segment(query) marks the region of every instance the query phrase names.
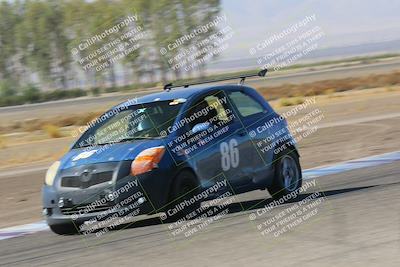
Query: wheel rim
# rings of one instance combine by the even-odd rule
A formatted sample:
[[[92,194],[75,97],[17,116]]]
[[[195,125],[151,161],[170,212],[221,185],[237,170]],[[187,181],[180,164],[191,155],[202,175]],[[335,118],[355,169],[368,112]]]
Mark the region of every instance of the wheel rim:
[[[291,156],[287,155],[286,155],[282,158],[281,162],[282,166],[281,168],[283,180],[283,183],[286,190],[291,191],[292,191],[298,188],[297,187],[299,179],[299,171],[297,167],[296,161]]]

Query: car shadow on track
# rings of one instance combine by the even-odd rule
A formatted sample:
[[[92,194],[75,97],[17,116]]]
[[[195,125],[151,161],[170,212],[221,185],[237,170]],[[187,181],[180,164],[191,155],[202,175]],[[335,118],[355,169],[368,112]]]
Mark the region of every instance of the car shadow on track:
[[[264,199],[259,199],[251,200],[240,202],[234,202],[224,207],[228,209],[228,214],[238,214],[241,212],[256,210],[264,207],[274,202],[274,198],[268,198]],[[158,217],[152,218],[140,220],[133,223],[123,224],[116,227],[112,230],[130,229],[156,225],[174,223],[174,221],[168,221],[170,220],[163,221]],[[323,191],[319,191],[319,196],[316,198],[326,197],[344,194],[375,187],[380,185],[371,185],[373,186],[368,186],[348,188],[332,190]],[[316,192],[307,193],[301,194],[295,199],[289,200],[282,205],[299,202],[305,199],[310,196]],[[207,209],[212,209],[217,206],[211,206]],[[207,214],[207,210],[206,210],[201,214]],[[191,218],[195,219],[200,216]]]

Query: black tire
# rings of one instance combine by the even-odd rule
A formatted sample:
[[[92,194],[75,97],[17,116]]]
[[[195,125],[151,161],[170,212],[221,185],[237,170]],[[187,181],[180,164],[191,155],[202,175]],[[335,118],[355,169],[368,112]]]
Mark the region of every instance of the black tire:
[[[197,177],[192,172],[188,170],[184,170],[178,174],[174,180],[173,184],[171,188],[170,198],[170,203],[167,207],[166,211],[175,208],[177,204],[179,204],[186,200],[189,200],[199,193],[199,185]],[[167,215],[168,221],[175,221],[179,220],[183,218],[187,215],[201,207],[201,201],[195,201],[193,204],[188,206],[172,215]]]
[[[79,225],[77,225],[73,223],[63,223],[65,224],[49,225],[49,226],[52,232],[59,235],[73,235],[79,233]]]
[[[298,155],[296,151],[282,152],[278,157],[275,164],[275,171],[274,180],[271,186],[267,188],[269,192],[274,199],[280,199],[294,192],[298,192],[298,190],[302,185],[302,173]],[[294,197],[288,197],[287,200],[293,199],[297,198],[298,194]],[[290,167],[288,165],[290,161]]]

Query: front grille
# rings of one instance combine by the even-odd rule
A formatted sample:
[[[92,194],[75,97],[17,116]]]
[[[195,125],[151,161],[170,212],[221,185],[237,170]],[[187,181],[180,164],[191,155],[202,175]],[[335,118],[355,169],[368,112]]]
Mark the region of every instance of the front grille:
[[[82,179],[82,177],[80,176],[68,176],[62,177],[61,182],[61,186],[63,187],[82,188],[87,188],[92,186],[95,185],[107,182],[112,180],[113,172],[111,171],[107,171],[109,172],[104,172],[91,174],[90,179],[86,180]]]
[[[105,204],[106,205],[97,205],[93,207],[89,204],[87,205],[82,205],[71,207],[66,207],[60,208],[62,214],[67,215],[74,215],[87,214],[104,211],[109,210],[111,210],[113,206]]]

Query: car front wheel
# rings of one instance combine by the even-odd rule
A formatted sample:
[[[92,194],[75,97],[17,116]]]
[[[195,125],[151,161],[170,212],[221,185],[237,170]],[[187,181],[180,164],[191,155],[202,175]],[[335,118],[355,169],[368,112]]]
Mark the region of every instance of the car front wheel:
[[[184,170],[176,177],[173,185],[170,199],[171,201],[167,209],[172,209],[176,208],[176,205],[181,206],[184,202],[193,204],[189,205],[184,205],[184,208],[180,210],[173,215],[168,217],[170,221],[176,221],[183,218],[187,215],[196,210],[201,206],[201,201],[192,201],[194,196],[199,193],[199,187],[197,179],[195,175],[190,171]]]
[[[53,232],[59,235],[71,235],[79,233],[79,226],[74,224],[75,223],[63,223],[65,224],[49,225],[49,226],[52,232]]]

